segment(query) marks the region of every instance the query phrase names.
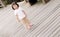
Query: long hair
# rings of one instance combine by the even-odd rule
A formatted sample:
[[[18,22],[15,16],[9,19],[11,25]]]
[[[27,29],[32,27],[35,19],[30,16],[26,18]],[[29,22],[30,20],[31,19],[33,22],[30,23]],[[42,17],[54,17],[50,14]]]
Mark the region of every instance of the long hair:
[[[12,5],[12,9],[15,10],[13,6],[13,5],[17,5],[18,8],[20,6],[16,3],[18,2],[13,2]]]

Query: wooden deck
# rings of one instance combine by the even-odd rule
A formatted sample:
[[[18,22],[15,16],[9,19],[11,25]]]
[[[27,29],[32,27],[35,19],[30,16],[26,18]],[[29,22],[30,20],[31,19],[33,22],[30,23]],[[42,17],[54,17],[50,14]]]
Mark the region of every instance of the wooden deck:
[[[26,13],[27,13],[28,17],[31,21],[33,25],[32,29],[28,31],[27,31],[21,23],[17,23],[15,19],[15,17],[13,11],[14,10],[12,10],[10,5],[3,9],[0,9],[0,37],[60,37],[60,0],[51,0],[49,3],[45,4],[38,3],[30,7],[28,7],[24,4],[23,3],[19,3],[20,6],[25,9]]]

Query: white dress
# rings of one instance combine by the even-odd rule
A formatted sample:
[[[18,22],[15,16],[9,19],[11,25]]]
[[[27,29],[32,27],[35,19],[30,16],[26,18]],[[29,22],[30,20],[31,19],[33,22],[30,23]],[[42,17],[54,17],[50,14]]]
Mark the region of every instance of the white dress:
[[[25,16],[25,15],[22,10],[23,10],[23,9],[19,7],[18,9],[14,10],[14,14],[19,16],[18,17],[21,21]]]

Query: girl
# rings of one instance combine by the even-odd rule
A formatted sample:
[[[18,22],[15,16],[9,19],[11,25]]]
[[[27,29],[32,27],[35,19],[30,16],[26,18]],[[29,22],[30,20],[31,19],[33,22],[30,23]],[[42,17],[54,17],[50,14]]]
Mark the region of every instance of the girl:
[[[20,7],[19,6],[16,2],[13,2],[12,4],[12,8],[14,11],[14,13],[16,16],[17,21],[22,23],[23,24],[24,24],[27,29],[31,29],[32,24],[31,24],[27,18],[27,16],[24,10]]]

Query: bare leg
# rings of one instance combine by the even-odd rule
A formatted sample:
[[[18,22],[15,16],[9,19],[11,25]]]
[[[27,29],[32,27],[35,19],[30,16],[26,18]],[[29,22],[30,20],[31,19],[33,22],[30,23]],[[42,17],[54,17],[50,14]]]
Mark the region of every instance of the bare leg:
[[[2,1],[3,0],[0,0],[0,4],[1,3],[4,8],[5,6]]]
[[[31,6],[30,2],[28,1],[30,0],[24,0],[25,4],[29,7]]]
[[[27,18],[24,18],[22,21],[23,25],[24,23],[27,29],[31,29],[32,24],[30,22]]]

